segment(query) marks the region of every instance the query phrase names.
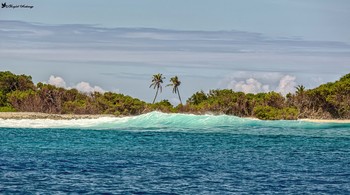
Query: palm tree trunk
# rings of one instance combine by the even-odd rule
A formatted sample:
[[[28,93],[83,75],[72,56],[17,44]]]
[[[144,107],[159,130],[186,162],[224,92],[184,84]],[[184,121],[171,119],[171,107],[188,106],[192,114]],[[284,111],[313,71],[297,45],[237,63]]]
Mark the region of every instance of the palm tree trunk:
[[[182,105],[182,101],[180,95],[179,89],[177,87],[177,90],[180,102]]]
[[[159,87],[158,89],[157,87],[157,90],[152,104],[154,104],[155,101],[158,94]]]

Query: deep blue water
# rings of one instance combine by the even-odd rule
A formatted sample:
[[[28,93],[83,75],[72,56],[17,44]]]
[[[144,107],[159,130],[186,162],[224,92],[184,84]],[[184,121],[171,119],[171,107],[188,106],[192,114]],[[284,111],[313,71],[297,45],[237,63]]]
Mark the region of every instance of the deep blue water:
[[[350,194],[350,125],[312,124],[301,122],[258,122],[254,121],[242,123],[229,121],[217,123],[203,123],[197,128],[178,127],[167,119],[165,123],[158,121],[152,125],[129,125],[131,119],[111,129],[109,122],[108,128],[97,128],[96,124],[82,128],[47,128],[32,128],[4,127],[0,128],[0,193],[48,193],[87,193],[96,194],[103,193],[126,194],[230,194],[234,193],[265,194]],[[1,126],[12,121],[2,121]],[[26,121],[29,126],[33,125]]]

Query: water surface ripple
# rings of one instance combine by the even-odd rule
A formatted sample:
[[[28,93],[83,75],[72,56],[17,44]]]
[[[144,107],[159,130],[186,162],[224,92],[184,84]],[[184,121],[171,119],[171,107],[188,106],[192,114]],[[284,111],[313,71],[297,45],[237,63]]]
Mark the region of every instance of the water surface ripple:
[[[126,125],[113,128],[44,128],[18,128],[0,127],[0,193],[10,194],[37,193],[51,194],[58,193],[85,193],[96,194],[103,193],[126,194],[253,194],[350,194],[350,128],[346,126],[310,124],[289,124],[250,122],[241,123],[236,126],[231,124],[194,126],[184,127],[177,126],[168,121],[169,125],[159,122],[159,126],[145,124],[143,128],[134,124],[129,127]]]

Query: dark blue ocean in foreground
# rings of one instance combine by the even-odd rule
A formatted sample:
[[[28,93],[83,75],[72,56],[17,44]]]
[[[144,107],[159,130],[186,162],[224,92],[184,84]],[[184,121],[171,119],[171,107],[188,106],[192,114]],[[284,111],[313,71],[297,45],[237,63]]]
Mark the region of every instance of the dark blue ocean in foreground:
[[[350,124],[314,123],[295,121],[264,121],[245,119],[229,116],[200,116],[176,114],[165,114],[155,112],[141,116],[125,118],[86,119],[65,121],[43,120],[0,120],[0,193],[10,194],[39,193],[49,194],[62,193],[87,193],[96,194],[103,193],[126,194],[231,194],[235,193],[264,194],[350,194]]]

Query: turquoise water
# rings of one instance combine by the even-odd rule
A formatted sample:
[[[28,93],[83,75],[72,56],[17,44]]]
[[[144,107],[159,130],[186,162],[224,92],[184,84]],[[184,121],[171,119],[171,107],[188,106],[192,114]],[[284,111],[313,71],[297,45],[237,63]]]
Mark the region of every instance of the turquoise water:
[[[70,120],[65,121],[43,120],[0,120],[0,193],[48,193],[77,193],[152,194],[230,194],[234,193],[269,194],[277,193],[284,194],[350,194],[350,124],[314,123],[295,121],[263,121],[226,116],[200,116],[177,114],[165,114],[155,112],[135,117]]]

